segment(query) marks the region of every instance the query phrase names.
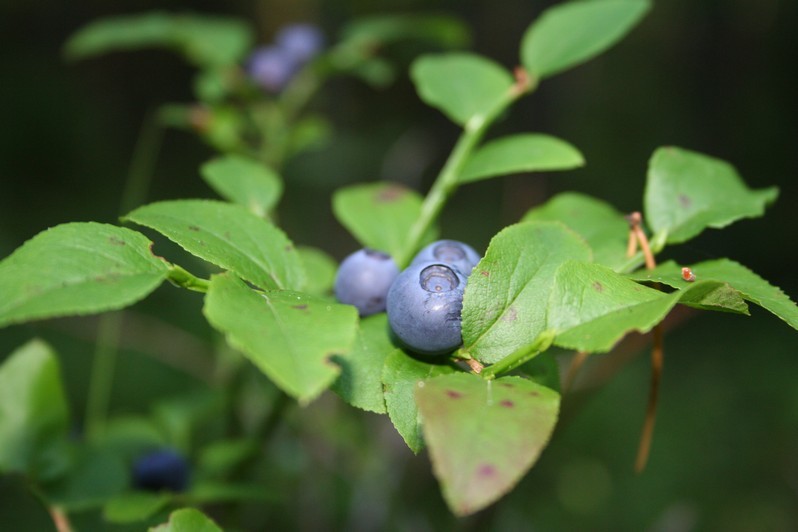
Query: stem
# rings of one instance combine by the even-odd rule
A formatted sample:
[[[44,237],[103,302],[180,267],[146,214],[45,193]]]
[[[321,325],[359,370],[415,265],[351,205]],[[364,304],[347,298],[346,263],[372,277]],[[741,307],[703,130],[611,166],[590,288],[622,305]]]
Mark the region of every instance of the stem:
[[[48,508],[52,520],[57,532],[72,532],[73,529],[67,515],[61,507],[56,506],[52,506]]]
[[[571,361],[562,385],[562,392],[564,393],[570,390],[576,378],[577,373],[581,369],[590,354],[585,351],[580,351],[575,354]]]
[[[93,358],[85,416],[85,429],[89,440],[94,439],[102,433],[107,415],[113,383],[114,371],[119,342],[122,319],[123,315],[119,312],[102,315],[98,326],[97,339]]]
[[[167,277],[168,280],[177,286],[190,290],[205,293],[207,292],[210,284],[209,281],[195,276],[180,266],[178,265],[172,264]]]
[[[663,330],[660,323],[653,330],[652,365],[651,381],[648,404],[635,464],[635,471],[640,474],[645,468],[649,457],[656,417],[659,387],[663,370],[664,357],[663,338]]]
[[[535,85],[526,75],[517,75],[517,81],[506,94],[504,98],[496,104],[494,108],[482,115],[475,115],[465,124],[464,129],[450,155],[440,172],[423,202],[420,214],[410,230],[406,244],[402,254],[394,258],[400,268],[404,268],[420,245],[424,236],[438,217],[447,200],[456,190],[458,186],[458,179],[465,163],[488,129],[497,118],[513,103],[522,96],[534,91]]]
[[[555,337],[554,331],[543,331],[532,345],[524,347],[512,353],[495,364],[485,367],[480,374],[484,379],[492,379],[501,374],[511,371],[527,362],[543,351],[549,348]]]

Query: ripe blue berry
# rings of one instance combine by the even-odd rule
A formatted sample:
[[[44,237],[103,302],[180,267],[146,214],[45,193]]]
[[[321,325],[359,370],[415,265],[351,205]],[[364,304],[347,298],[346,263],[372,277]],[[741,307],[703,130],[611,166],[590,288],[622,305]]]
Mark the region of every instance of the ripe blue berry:
[[[462,343],[461,332],[461,315],[463,294],[467,278],[457,269],[443,263],[427,262],[411,265],[396,278],[388,294],[387,303],[387,312],[390,326],[398,338],[411,349],[422,354],[442,354],[450,352]]]
[[[189,479],[189,465],[183,456],[175,451],[168,449],[161,449],[152,451],[139,457],[134,464],[132,473],[134,486],[139,489],[150,491],[156,491],[167,490],[175,492],[181,492],[187,488]]]
[[[391,285],[399,273],[398,267],[390,256],[382,252],[369,249],[362,249],[345,258],[338,270],[334,287],[336,298],[342,303],[356,306],[361,316],[366,316],[384,311],[386,307],[386,296]]]
[[[278,46],[265,46],[257,49],[252,53],[248,61],[247,68],[249,75],[257,85],[270,92],[277,93],[285,88],[299,68],[300,64],[291,53]]]
[[[321,51],[324,44],[324,37],[320,30],[315,26],[311,24],[305,24],[300,23],[285,26],[279,30],[275,37],[275,41],[278,46],[287,52],[298,62],[303,63],[308,61]]]
[[[453,240],[440,240],[430,244],[422,249],[414,258],[411,264],[418,264],[426,262],[439,262],[453,266],[467,277],[479,261],[481,257],[472,247],[465,243]]]

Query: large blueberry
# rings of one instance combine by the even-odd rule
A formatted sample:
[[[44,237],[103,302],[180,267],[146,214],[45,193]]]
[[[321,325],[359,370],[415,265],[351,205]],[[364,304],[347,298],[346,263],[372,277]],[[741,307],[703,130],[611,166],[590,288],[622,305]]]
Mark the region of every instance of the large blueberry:
[[[456,268],[467,277],[482,257],[469,245],[455,240],[439,240],[428,245],[421,250],[414,258],[411,264],[418,264],[426,262],[439,262],[451,265]]]
[[[391,329],[404,344],[414,351],[424,354],[444,354],[452,351],[462,343],[461,332],[461,315],[463,294],[467,278],[459,271],[449,265],[438,262],[427,262],[411,265],[398,276],[388,293],[387,304],[387,313]]]
[[[384,311],[386,307],[386,296],[391,285],[399,273],[399,269],[389,255],[382,252],[366,248],[358,251],[346,257],[339,267],[335,280],[334,291],[337,299],[342,303],[356,306],[361,316],[366,316]]]
[[[252,53],[247,63],[247,70],[249,75],[257,85],[270,92],[277,93],[281,91],[286,87],[300,67],[300,64],[291,53],[278,46],[265,46],[257,49]]]
[[[298,23],[285,26],[280,29],[275,37],[276,44],[291,55],[295,60],[301,63],[307,62],[320,52],[324,45],[324,37],[321,31],[315,25],[304,23]]]
[[[187,488],[189,480],[189,466],[185,458],[176,451],[169,449],[159,449],[140,456],[134,463],[132,473],[134,487],[142,490],[151,491],[169,490],[175,492],[181,492]]]

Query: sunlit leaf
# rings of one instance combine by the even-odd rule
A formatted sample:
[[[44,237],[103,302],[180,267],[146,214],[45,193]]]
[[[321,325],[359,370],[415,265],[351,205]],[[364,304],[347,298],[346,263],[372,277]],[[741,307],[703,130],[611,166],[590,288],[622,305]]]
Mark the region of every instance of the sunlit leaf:
[[[274,171],[255,160],[238,155],[227,155],[213,159],[203,164],[200,171],[204,180],[221,196],[227,200],[244,206],[259,217],[266,217],[277,203],[282,193],[282,182],[280,178]]]
[[[149,529],[150,532],[222,532],[222,529],[208,517],[198,510],[191,508],[184,508],[171,513],[168,522]]]
[[[644,195],[645,219],[653,233],[667,233],[667,243],[678,243],[691,239],[707,228],[722,228],[741,218],[757,217],[762,215],[767,205],[773,202],[778,195],[778,189],[774,187],[756,190],[748,188],[734,168],[727,162],[695,152],[673,147],[657,149],[649,162],[648,177]]]

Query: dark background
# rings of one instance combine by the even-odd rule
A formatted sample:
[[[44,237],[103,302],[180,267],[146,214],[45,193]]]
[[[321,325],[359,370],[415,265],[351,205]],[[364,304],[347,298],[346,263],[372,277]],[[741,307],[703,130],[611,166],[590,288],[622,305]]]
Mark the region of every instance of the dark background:
[[[478,517],[456,522],[444,509],[424,456],[414,458],[399,445],[383,417],[349,412],[333,395],[297,413],[312,421],[332,410],[380,435],[369,456],[384,463],[365,477],[306,473],[310,494],[290,504],[286,523],[314,526],[305,515],[314,507],[322,524],[391,527],[399,529],[534,527],[538,529],[787,530],[798,528],[798,349],[795,331],[756,307],[751,318],[727,315],[697,316],[668,336],[660,415],[649,469],[640,477],[630,472],[647,395],[647,356],[636,357],[600,390],[564,402],[564,421],[539,463],[508,498]],[[557,191],[576,190],[607,200],[623,211],[640,210],[647,160],[657,146],[673,144],[730,160],[752,188],[779,185],[782,195],[763,219],[742,221],[723,231],[711,231],[667,254],[688,263],[728,255],[798,298],[798,226],[793,222],[798,201],[797,113],[798,3],[785,0],[660,0],[644,21],[624,42],[590,63],[549,80],[490,133],[540,131],[562,137],[583,150],[588,166],[577,171],[540,176],[516,176],[462,187],[442,219],[444,236],[468,241],[482,252],[493,234]],[[316,21],[332,39],[347,19],[372,13],[433,11],[457,14],[473,28],[472,49],[511,67],[518,62],[517,45],[526,26],[550,2],[532,1],[272,1],[198,2],[96,1],[56,2],[4,0],[0,5],[0,258],[43,229],[66,221],[116,221],[128,168],[145,116],[165,102],[190,102],[193,70],[172,54],[157,50],[114,54],[69,65],[61,56],[61,46],[73,31],[98,17],[156,9],[226,14],[251,19],[265,42],[281,24],[298,20]],[[443,116],[420,103],[406,77],[381,92],[350,79],[333,80],[314,102],[314,108],[331,116],[337,132],[328,147],[291,162],[283,173],[289,186],[280,208],[281,223],[296,242],[320,246],[340,259],[357,247],[330,213],[329,194],[343,184],[378,179],[402,180],[424,192],[456,139],[457,131]],[[0,332],[0,353],[6,353],[32,336],[46,337],[60,352],[76,416],[83,410],[93,318],[10,327]],[[197,175],[197,167],[214,153],[189,133],[167,130],[155,168],[148,200],[213,196]],[[145,409],[148,401],[194,383],[181,372],[165,369],[150,357],[134,352],[122,361],[113,406],[120,411]],[[157,316],[168,339],[152,351],[179,349],[169,330],[189,331],[200,343],[212,341],[202,323],[199,297],[165,286],[133,310],[144,316]],[[350,499],[333,498],[324,488],[342,483]],[[399,463],[406,473],[398,481],[388,465]],[[361,508],[390,508],[375,517]],[[382,491],[363,488],[383,483],[393,486]],[[344,442],[329,445],[348,455]],[[137,378],[146,379],[145,395]]]

